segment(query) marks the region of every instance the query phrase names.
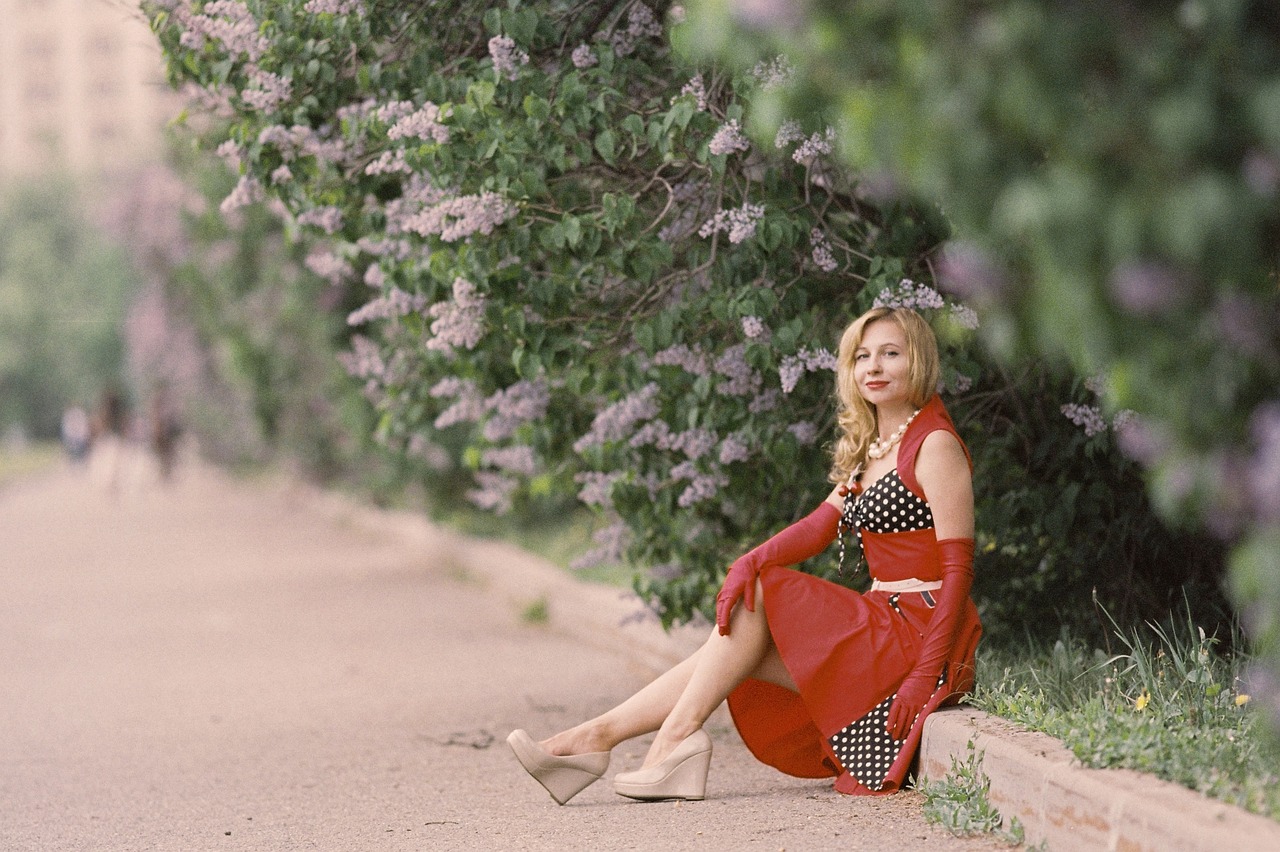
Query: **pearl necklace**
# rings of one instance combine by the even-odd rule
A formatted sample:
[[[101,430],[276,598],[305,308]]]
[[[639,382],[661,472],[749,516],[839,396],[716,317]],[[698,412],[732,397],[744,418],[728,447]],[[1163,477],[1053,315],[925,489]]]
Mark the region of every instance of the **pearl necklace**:
[[[916,409],[887,440],[881,441],[878,436],[872,441],[867,450],[867,456],[874,460],[878,460],[886,456],[902,438],[910,424],[919,413],[920,409]]]

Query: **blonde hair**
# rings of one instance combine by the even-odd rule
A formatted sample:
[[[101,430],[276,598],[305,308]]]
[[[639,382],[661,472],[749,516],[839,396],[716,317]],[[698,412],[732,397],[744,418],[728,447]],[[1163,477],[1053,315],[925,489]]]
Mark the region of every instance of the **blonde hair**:
[[[830,476],[831,482],[844,482],[865,460],[867,450],[879,427],[875,407],[864,399],[858,389],[854,375],[854,358],[869,325],[882,320],[893,320],[903,332],[908,363],[908,378],[911,404],[921,408],[937,391],[941,373],[937,341],[933,330],[919,314],[908,308],[872,308],[854,321],[843,332],[838,349],[836,377],[837,417],[840,433],[833,451],[833,464]]]

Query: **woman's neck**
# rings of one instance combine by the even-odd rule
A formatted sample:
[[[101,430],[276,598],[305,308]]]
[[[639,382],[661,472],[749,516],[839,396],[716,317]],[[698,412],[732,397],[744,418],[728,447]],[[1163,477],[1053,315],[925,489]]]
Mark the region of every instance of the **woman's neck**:
[[[876,421],[878,437],[882,440],[886,440],[906,421],[918,410],[906,402],[901,405],[877,408],[877,416]]]

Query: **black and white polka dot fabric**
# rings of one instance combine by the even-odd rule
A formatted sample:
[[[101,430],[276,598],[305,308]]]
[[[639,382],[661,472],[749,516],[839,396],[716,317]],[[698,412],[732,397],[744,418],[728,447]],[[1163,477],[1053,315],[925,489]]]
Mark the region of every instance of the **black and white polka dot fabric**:
[[[904,484],[896,468],[860,493],[849,492],[846,496],[841,521],[843,528],[853,531],[861,547],[862,531],[880,534],[906,532],[932,528],[934,524],[930,507],[927,502],[910,491]],[[843,537],[840,541],[840,563],[842,568],[845,554]]]
[[[905,741],[895,740],[887,731],[886,724],[892,703],[896,696],[896,692],[862,717],[839,731],[828,740],[841,765],[852,777],[869,790],[878,791],[882,788],[887,774],[897,757]]]

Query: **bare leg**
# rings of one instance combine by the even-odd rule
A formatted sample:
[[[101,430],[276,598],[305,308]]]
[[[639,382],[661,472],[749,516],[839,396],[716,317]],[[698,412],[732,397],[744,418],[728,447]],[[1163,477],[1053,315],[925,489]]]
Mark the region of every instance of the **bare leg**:
[[[698,650],[616,707],[540,743],[550,754],[571,755],[610,750],[627,739],[659,730],[644,765],[660,761],[675,745],[699,727],[739,683],[749,676],[792,689],[796,688],[773,644],[764,613],[762,588],[757,584],[756,611],[751,613],[741,605],[735,607],[728,636],[721,636],[716,627]]]

